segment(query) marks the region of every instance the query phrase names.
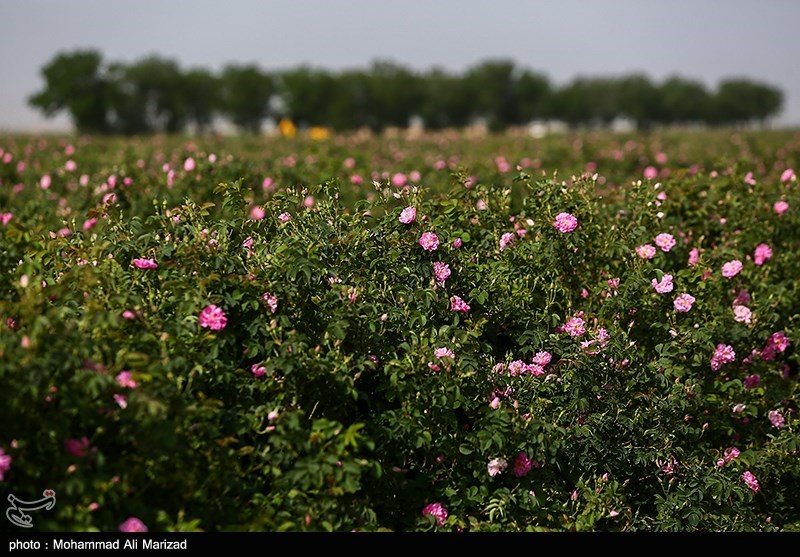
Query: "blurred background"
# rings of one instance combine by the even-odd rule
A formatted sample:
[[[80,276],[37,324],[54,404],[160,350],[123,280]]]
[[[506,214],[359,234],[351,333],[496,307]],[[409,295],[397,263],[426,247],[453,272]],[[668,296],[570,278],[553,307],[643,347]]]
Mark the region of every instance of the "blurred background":
[[[349,0],[191,2],[10,0],[3,3],[0,32],[0,131],[71,131],[128,135],[156,133],[279,133],[290,136],[302,129],[321,136],[334,131],[357,129],[471,127],[488,130],[523,128],[535,136],[570,129],[646,130],[663,127],[797,127],[800,123],[800,74],[794,68],[799,50],[796,34],[800,3],[767,0],[640,2],[612,0],[602,2],[501,0],[465,3],[451,0],[390,3]]]

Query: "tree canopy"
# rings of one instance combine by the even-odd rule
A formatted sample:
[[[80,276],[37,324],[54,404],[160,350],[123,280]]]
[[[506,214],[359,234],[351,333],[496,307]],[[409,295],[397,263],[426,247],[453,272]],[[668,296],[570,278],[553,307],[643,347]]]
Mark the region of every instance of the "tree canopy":
[[[341,130],[368,127],[377,131],[388,126],[406,127],[413,118],[421,118],[427,128],[461,127],[480,120],[496,131],[546,118],[560,120],[572,126],[606,126],[619,117],[633,120],[640,129],[660,125],[702,124],[738,126],[753,123],[763,125],[783,108],[783,92],[776,87],[740,77],[723,80],[714,92],[701,83],[675,75],[658,84],[642,73],[619,76],[580,76],[561,87],[555,87],[546,76],[504,59],[485,60],[459,74],[437,68],[419,72],[388,60],[376,60],[370,67],[336,72],[307,66],[270,72],[255,65],[229,65],[216,74],[203,68],[183,69],[173,60],[151,55],[132,63],[106,62],[96,50],[77,50],[58,54],[41,69],[45,87],[29,98],[29,103],[49,117],[66,111],[79,132],[131,134],[180,133],[190,126],[199,133],[209,131],[218,115],[225,118],[243,132],[258,133],[267,119],[289,118],[301,126],[327,126]]]

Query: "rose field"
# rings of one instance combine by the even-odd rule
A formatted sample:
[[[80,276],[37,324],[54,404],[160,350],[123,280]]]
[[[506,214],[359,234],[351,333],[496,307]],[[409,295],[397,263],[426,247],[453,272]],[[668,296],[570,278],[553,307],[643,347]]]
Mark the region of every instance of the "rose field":
[[[660,131],[640,134],[574,133],[535,138],[522,133],[487,135],[444,131],[250,137],[186,137],[0,136],[0,490],[31,501],[50,488],[58,499],[54,509],[35,513],[36,530],[89,531],[513,531],[536,530],[653,531],[800,531],[800,448],[797,344],[800,338],[800,137],[799,131]]]

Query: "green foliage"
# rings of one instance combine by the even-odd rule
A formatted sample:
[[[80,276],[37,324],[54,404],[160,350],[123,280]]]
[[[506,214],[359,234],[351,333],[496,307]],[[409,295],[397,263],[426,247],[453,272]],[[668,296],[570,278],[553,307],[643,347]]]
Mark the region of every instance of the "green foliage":
[[[79,140],[73,155],[88,184],[63,168],[67,141],[2,138],[2,149],[27,165],[1,165],[0,212],[14,215],[0,230],[0,448],[13,459],[0,485],[19,496],[55,489],[59,505],[36,516],[37,528],[114,530],[129,516],[139,517],[152,530],[446,530],[497,531],[572,530],[797,530],[800,519],[797,354],[800,270],[796,182],[779,183],[783,169],[798,163],[796,134],[716,137],[586,137],[579,149],[575,138],[532,144],[512,137],[478,142],[450,135],[411,141],[362,141],[355,150],[348,135],[327,143],[275,141],[265,162],[263,141],[244,139],[223,143]],[[587,173],[564,180],[525,168],[501,173],[492,162],[501,152],[513,165],[533,151],[569,170],[590,158],[610,167],[624,186],[614,187]],[[341,167],[349,155],[357,159],[348,173],[419,170],[425,186],[394,187],[382,178],[356,190]],[[650,153],[663,148],[677,159],[694,148],[693,173],[676,164],[662,182],[635,180]],[[645,261],[634,250],[668,231],[678,244]],[[202,326],[201,313],[211,303],[224,311],[228,323],[218,330]],[[436,165],[443,140],[460,155],[461,172]],[[517,359],[528,365],[544,350],[553,356],[539,373],[511,373]],[[709,366],[717,344],[731,344],[737,357],[716,371]],[[746,290],[752,322],[736,321],[731,307]],[[767,357],[764,348],[778,331],[787,334],[790,346]],[[578,218],[576,230],[562,234],[552,224],[563,211]],[[684,291],[697,298],[689,313],[676,313],[673,300]],[[676,290],[658,295],[650,282],[671,273]],[[436,501],[449,511],[442,525],[421,511]],[[758,266],[751,255],[761,242],[771,246],[773,257]],[[745,263],[740,275],[722,277],[721,266],[734,258]],[[439,249],[426,252],[418,242],[424,231],[437,234]],[[574,338],[562,327],[580,316],[587,331]],[[434,275],[434,262],[447,263],[452,273],[443,284]],[[450,309],[453,295],[472,307],[464,314]],[[761,483],[757,494],[741,479],[747,470]],[[413,223],[398,220],[405,207],[417,208]],[[767,414],[778,409],[786,421],[774,428]],[[757,186],[746,183],[745,174],[759,166]],[[781,216],[772,207],[780,198],[792,208]],[[154,259],[158,268],[137,268],[137,259]],[[700,250],[697,265],[687,264],[692,247]],[[50,186],[40,187],[43,169],[49,169]],[[274,190],[261,187],[267,174],[274,178]],[[613,157],[622,148],[633,154],[621,161]],[[190,154],[198,167],[181,170]],[[729,447],[741,452],[726,462]],[[745,380],[758,373],[757,387]]]

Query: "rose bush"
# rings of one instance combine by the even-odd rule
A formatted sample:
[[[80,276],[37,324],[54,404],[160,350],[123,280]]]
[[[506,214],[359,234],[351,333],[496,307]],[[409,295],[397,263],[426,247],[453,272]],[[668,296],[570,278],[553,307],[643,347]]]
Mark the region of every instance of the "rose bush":
[[[378,180],[357,202],[340,179],[296,186],[288,179],[267,194],[249,178],[208,185],[209,177],[155,186],[146,175],[91,195],[55,173],[47,189],[27,182],[13,198],[7,172],[1,208],[14,216],[1,226],[0,345],[0,486],[19,495],[53,488],[59,505],[35,519],[47,529],[252,530],[788,530],[800,528],[800,436],[797,432],[797,343],[800,290],[797,184],[767,172],[754,187],[736,167],[727,172],[677,170],[663,182],[634,180],[611,193],[590,174],[568,180],[534,176],[524,169],[495,180],[473,180],[471,174],[454,172],[451,185],[426,188]],[[116,171],[117,180],[137,167],[135,162]],[[777,199],[789,206],[780,214],[772,208]],[[97,220],[83,230],[83,216]],[[60,208],[54,217],[46,201]]]

